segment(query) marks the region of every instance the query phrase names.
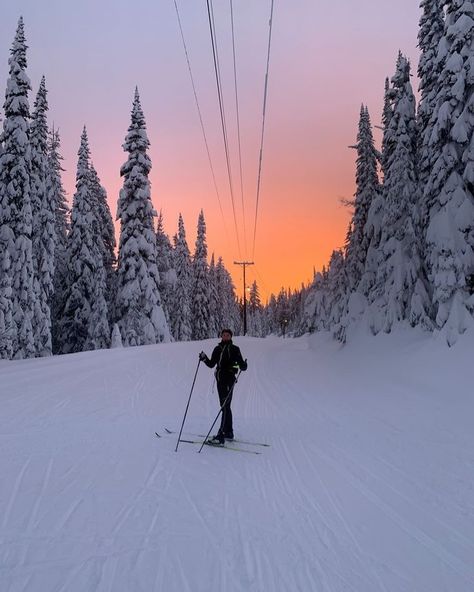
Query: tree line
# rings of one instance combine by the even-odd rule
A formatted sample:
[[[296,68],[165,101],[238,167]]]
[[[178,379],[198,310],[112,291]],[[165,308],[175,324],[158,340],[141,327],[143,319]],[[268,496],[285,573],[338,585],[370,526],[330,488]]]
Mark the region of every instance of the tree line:
[[[417,107],[412,87],[409,60],[399,52],[393,77],[385,82],[385,94],[382,116],[383,137],[380,151],[375,147],[370,116],[366,106],[361,106],[357,138],[356,189],[353,202],[353,211],[344,246],[334,251],[327,266],[315,274],[312,284],[287,297],[287,308],[293,311],[288,325],[294,334],[323,330],[328,331],[343,342],[362,325],[373,334],[390,333],[399,323],[443,333],[449,345],[474,324],[474,8],[472,3],[461,0],[422,0],[418,40],[421,54],[418,69],[420,100]]]
[[[31,115],[28,96],[32,86],[27,74],[27,49],[23,21],[20,17],[10,53],[3,126],[0,145],[0,359],[18,359],[84,351],[120,345],[128,346],[152,344],[174,340],[202,339],[217,336],[222,326],[232,326],[237,334],[240,329],[240,307],[231,278],[221,258],[208,260],[204,212],[199,213],[195,251],[190,255],[183,218],[179,216],[177,232],[171,241],[164,231],[162,214],[158,216],[152,205],[149,176],[151,165],[146,124],[137,88],[133,100],[130,125],[123,145],[127,158],[120,171],[123,182],[118,201],[117,218],[120,222],[120,238],[116,246],[114,226],[105,191],[92,160],[86,127],[82,132],[78,154],[75,191],[70,210],[61,179],[62,167],[59,131],[48,128],[47,117],[48,108],[46,82],[42,77]]]

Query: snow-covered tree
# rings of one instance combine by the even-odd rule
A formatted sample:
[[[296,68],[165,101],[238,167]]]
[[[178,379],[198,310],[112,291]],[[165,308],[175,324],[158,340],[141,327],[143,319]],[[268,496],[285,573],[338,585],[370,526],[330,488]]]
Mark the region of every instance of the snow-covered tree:
[[[221,329],[222,331],[219,318],[219,297],[216,265],[213,252],[209,268],[209,337],[219,336]]]
[[[55,223],[55,204],[54,197],[48,190],[48,131],[46,115],[48,109],[45,79],[43,75],[35,101],[30,130],[31,158],[31,197],[33,221],[32,243],[33,247],[33,261],[35,268],[35,285],[37,310],[35,311],[33,327],[37,356],[46,356],[52,354],[51,308],[54,290],[55,252],[57,241]]]
[[[36,296],[34,286],[34,271],[32,249],[32,215],[30,191],[31,151],[29,140],[29,114],[28,91],[32,88],[26,72],[27,62],[23,19],[20,17],[9,60],[9,75],[4,106],[5,115],[2,134],[3,150],[0,159],[0,260],[2,264],[2,290],[4,300],[11,289],[11,307],[12,316],[11,331],[7,331],[2,353],[11,351],[14,358],[34,357],[36,351],[33,330],[33,318],[36,307]],[[9,304],[5,302],[3,306],[8,315]]]
[[[208,268],[207,257],[206,226],[203,211],[201,210],[198,218],[197,235],[193,260],[192,267],[193,284],[191,296],[192,328],[192,336],[193,340],[200,340],[210,337],[209,314],[209,304],[210,292]]]
[[[444,30],[444,0],[421,0],[420,5],[422,12],[419,25],[418,44],[421,52],[418,68],[420,99],[418,110],[419,146],[419,180],[422,191],[427,182],[432,165],[431,158],[433,152],[430,145],[431,126],[430,122],[433,113],[438,86],[438,79],[445,55],[445,42],[443,38]],[[427,219],[429,204],[423,201],[421,209],[421,221],[423,226],[427,226]],[[440,48],[440,43],[443,39],[443,47]]]
[[[369,239],[365,232],[369,209],[373,201],[377,198],[379,190],[379,184],[377,172],[377,153],[375,149],[369,113],[367,108],[362,105],[360,113],[359,125],[356,148],[357,152],[356,179],[356,190],[354,198],[354,212],[352,217],[350,231],[346,248],[346,270],[348,281],[348,292],[356,289],[364,272],[369,244]]]
[[[10,255],[8,249],[2,248],[1,256],[4,258],[0,263],[0,354],[0,359],[11,359],[13,351],[12,337],[13,333],[12,294],[10,264]],[[0,227],[0,240],[3,239],[2,233],[8,228],[5,224]],[[8,235],[4,238],[8,239]]]
[[[111,349],[118,348],[122,348],[123,346],[121,337],[120,330],[117,323],[115,323],[113,327],[111,341]]]
[[[267,334],[278,334],[280,329],[277,318],[277,300],[274,294],[271,294],[265,308],[266,320]]]
[[[174,266],[176,273],[176,282],[170,309],[170,318],[173,336],[176,341],[189,341],[192,336],[191,303],[191,289],[192,285],[191,264],[190,252],[188,247],[183,219],[181,214],[179,214],[178,227],[178,232],[174,240],[174,252],[173,256]]]
[[[415,108],[415,100],[410,81],[410,65],[407,59],[399,53],[396,72],[392,80],[394,95],[393,113],[389,126],[386,167],[383,190],[384,194],[384,208],[376,280],[374,287],[369,295],[371,315],[371,327],[374,334],[381,330],[390,332],[394,323],[403,320],[409,320],[414,324],[429,326],[429,302],[421,264],[420,243],[416,228],[417,212],[419,197],[416,166],[417,146],[417,130]]]
[[[358,292],[366,297],[374,286],[378,269],[379,253],[379,246],[382,228],[382,222],[385,206],[384,200],[385,196],[380,186],[372,200],[367,214],[367,218],[364,230],[364,236],[366,241],[367,247],[365,266],[361,279],[358,286]],[[394,88],[390,85],[390,81],[387,77],[385,81],[384,104],[382,114],[382,128],[383,132],[382,143],[382,151],[380,155],[380,160],[383,177],[386,176],[387,163],[389,159],[392,144],[390,139],[392,131],[391,132],[390,124],[393,114],[393,102],[395,94]]]
[[[85,126],[81,136],[81,142],[78,154],[78,161],[76,179],[76,191],[74,196],[71,217],[71,228],[68,238],[67,258],[68,262],[68,270],[65,306],[61,321],[61,327],[64,353],[79,352],[88,349],[99,349],[107,346],[110,334],[107,318],[107,307],[105,299],[106,287],[106,277],[103,262],[103,254],[100,244],[100,231],[94,205],[90,179],[90,153]]]
[[[384,101],[382,113],[382,128],[383,132],[382,137],[382,151],[380,155],[380,162],[383,176],[385,176],[386,163],[389,155],[389,145],[390,123],[393,113],[393,106],[394,90],[390,84],[388,76],[385,80],[384,95]]]
[[[157,263],[160,280],[160,294],[164,311],[169,325],[171,324],[171,310],[177,277],[176,272],[173,266],[173,249],[169,238],[164,230],[163,215],[161,211],[158,217],[156,236],[156,245]]]
[[[131,121],[123,147],[128,156],[120,171],[124,181],[119,197],[117,216],[121,223],[117,275],[117,286],[115,312],[124,345],[128,346],[152,344],[170,340],[170,336],[159,293],[159,276],[156,260],[156,241],[153,220],[156,214],[151,201],[149,174],[151,167],[151,161],[147,153],[149,142],[147,135],[145,119],[140,102],[138,89],[136,89],[132,108]]]
[[[346,287],[348,284],[343,251],[340,249],[333,251],[330,258],[327,275],[327,329],[332,331],[337,338],[340,338],[341,322],[346,311]]]
[[[303,305],[302,317],[298,333],[303,334],[307,332],[313,333],[313,332],[326,330],[328,326],[329,306],[329,299],[327,281],[327,272],[324,266],[322,272],[314,272],[313,280],[306,293]]]
[[[248,334],[257,337],[264,337],[265,333],[263,314],[263,307],[260,296],[258,285],[256,280],[254,280],[250,288],[248,305],[247,309],[248,315]]]
[[[237,336],[241,330],[241,316],[235,292],[235,287],[233,283],[232,278],[229,272],[225,267],[221,257],[219,257],[216,266],[215,273],[218,297],[218,304],[216,322],[219,333],[224,328],[228,327],[232,329]]]
[[[106,292],[105,296],[109,311],[109,321],[113,305],[113,301],[115,289],[115,270],[116,260],[115,251],[116,245],[114,224],[108,203],[106,190],[102,185],[96,170],[92,162],[89,167],[90,171],[90,179],[95,215],[98,221],[100,238],[99,245],[103,255],[103,263],[106,276]]]
[[[429,124],[431,129],[429,143],[432,153],[430,174],[425,189],[425,200],[428,204],[427,255],[430,281],[434,289],[433,296],[437,327],[445,332],[448,344],[454,344],[458,335],[473,325],[472,314],[474,303],[466,284],[474,272],[474,81],[473,73],[474,55],[474,4],[462,0],[451,0],[446,3],[446,20],[444,38],[440,41],[437,59],[442,61],[443,65],[439,75],[433,111]]]
[[[46,186],[47,200],[54,208],[54,219],[56,244],[54,253],[55,257],[53,285],[53,296],[51,306],[52,330],[52,339],[53,353],[59,353],[62,349],[62,337],[60,327],[60,323],[65,304],[67,281],[67,241],[70,225],[70,212],[62,182],[61,175],[63,169],[61,165],[62,157],[60,153],[60,138],[58,130],[53,130],[49,133],[48,142],[48,158]]]

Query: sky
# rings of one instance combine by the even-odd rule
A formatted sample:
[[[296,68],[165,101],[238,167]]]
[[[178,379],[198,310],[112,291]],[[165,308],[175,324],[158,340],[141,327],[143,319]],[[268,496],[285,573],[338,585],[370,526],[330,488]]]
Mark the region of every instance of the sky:
[[[114,219],[121,185],[120,166],[127,159],[122,146],[128,128],[135,85],[139,87],[150,143],[152,198],[155,208],[163,213],[165,230],[171,238],[176,231],[179,212],[183,215],[189,246],[193,252],[199,210],[205,210],[209,255],[222,256],[235,282],[238,293],[242,294],[242,268],[233,261],[255,261],[247,271],[247,285],[256,280],[263,300],[283,287],[295,289],[312,280],[313,272],[327,263],[333,249],[343,246],[351,212],[340,201],[351,198],[355,189],[355,151],[347,148],[355,142],[361,102],[368,106],[374,125],[380,125],[385,77],[393,74],[399,49],[411,59],[415,90],[418,59],[417,34],[420,11],[416,0],[340,0],[334,3],[316,0],[275,0],[260,195],[257,210],[256,203],[258,165],[271,0],[233,0],[238,105],[240,120],[243,193],[240,182],[230,11],[230,0],[213,0],[233,184],[233,206],[229,187],[205,0],[177,0],[216,181],[214,185],[179,30],[174,0],[47,0],[15,0],[3,6],[0,22],[0,93],[7,83],[9,52],[20,14],[24,17],[28,52],[28,74],[32,82],[31,107],[42,75],[46,77],[50,110],[48,121],[60,130],[65,171],[63,180],[69,198],[72,202],[80,134],[84,125],[88,128],[92,159],[107,193]],[[254,242],[255,217],[258,210]]]

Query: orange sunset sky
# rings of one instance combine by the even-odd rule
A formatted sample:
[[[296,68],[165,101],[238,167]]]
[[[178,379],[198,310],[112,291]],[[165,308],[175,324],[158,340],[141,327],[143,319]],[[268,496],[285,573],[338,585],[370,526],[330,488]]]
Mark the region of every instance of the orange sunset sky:
[[[70,201],[74,192],[76,156],[83,124],[88,128],[92,159],[108,195],[113,217],[121,184],[119,170],[126,157],[121,147],[128,127],[134,88],[138,84],[150,139],[152,197],[156,210],[163,210],[166,233],[174,235],[179,211],[183,214],[190,248],[193,252],[197,219],[200,208],[205,212],[209,253],[221,255],[235,282],[239,295],[242,291],[241,269],[233,265],[234,259],[253,259],[256,265],[248,270],[247,283],[257,280],[263,300],[283,287],[296,288],[312,279],[313,268],[320,269],[328,260],[332,250],[343,245],[350,213],[339,201],[351,198],[354,191],[355,152],[346,148],[355,142],[360,103],[367,103],[374,125],[380,123],[385,77],[392,75],[399,48],[411,58],[415,90],[418,53],[416,49],[419,7],[411,0],[373,0],[341,0],[332,6],[315,0],[275,0],[263,166],[255,250],[252,246],[270,0],[233,0],[243,169],[244,209],[241,201],[233,75],[229,0],[214,0],[214,6],[241,250],[237,246],[220,123],[205,1],[179,0],[178,4],[224,214],[220,210],[211,175],[177,22],[174,0],[98,1],[52,0],[46,3],[24,0],[3,6],[0,24],[0,81],[7,84],[9,51],[19,16],[23,14],[28,47],[28,71],[33,87],[31,106],[42,74],[46,76],[50,108],[49,121],[61,130],[65,185]]]

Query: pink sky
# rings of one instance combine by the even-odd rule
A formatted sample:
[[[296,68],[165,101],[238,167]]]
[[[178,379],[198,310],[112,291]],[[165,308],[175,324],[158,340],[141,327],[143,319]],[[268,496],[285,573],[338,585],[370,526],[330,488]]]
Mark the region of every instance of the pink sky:
[[[114,217],[120,183],[119,169],[126,157],[121,147],[128,127],[134,88],[138,84],[151,141],[152,175],[152,196],[156,209],[163,209],[166,232],[174,235],[179,211],[183,214],[190,247],[193,251],[198,212],[203,207],[207,223],[209,251],[223,256],[241,294],[241,269],[232,264],[235,259],[254,258],[255,268],[249,268],[248,281],[257,280],[264,298],[282,286],[295,288],[311,279],[314,266],[317,270],[328,261],[331,251],[343,245],[350,213],[340,204],[340,197],[350,198],[354,191],[355,152],[346,147],[354,142],[361,101],[368,105],[374,124],[380,123],[385,75],[392,75],[399,48],[411,58],[415,75],[418,58],[416,46],[419,10],[414,0],[340,0],[332,6],[313,0],[275,1],[264,157],[255,253],[252,249],[258,157],[270,0],[234,0],[242,146],[245,219],[248,246],[245,252],[237,154],[229,0],[214,0],[235,193],[242,248],[238,252],[224,157],[205,1],[182,0],[178,2],[224,212],[224,223],[213,184],[180,38],[173,0],[100,1],[51,0],[46,3],[27,0],[4,6],[0,23],[0,79],[6,86],[8,56],[18,17],[23,14],[29,51],[29,73],[35,93],[43,72],[46,76],[50,106],[50,121],[61,129],[65,169],[64,182],[70,199],[73,195],[77,151],[83,124],[87,125],[94,164],[108,193],[110,206]]]

